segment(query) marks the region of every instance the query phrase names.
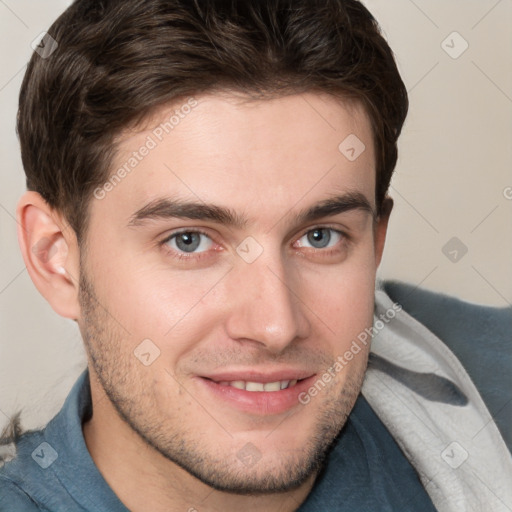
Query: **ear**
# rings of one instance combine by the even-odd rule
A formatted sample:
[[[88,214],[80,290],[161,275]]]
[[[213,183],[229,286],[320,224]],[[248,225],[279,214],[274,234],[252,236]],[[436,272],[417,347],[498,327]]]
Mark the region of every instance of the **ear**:
[[[382,258],[385,242],[388,224],[391,213],[394,203],[393,199],[387,195],[383,201],[381,212],[376,222],[375,231],[375,251],[376,267],[379,266]]]
[[[72,319],[79,318],[78,286],[79,272],[79,253],[77,240],[74,232],[64,218],[49,206],[39,193],[28,191],[19,200],[16,213],[18,225],[18,239],[24,261],[28,272],[37,289],[59,315]]]

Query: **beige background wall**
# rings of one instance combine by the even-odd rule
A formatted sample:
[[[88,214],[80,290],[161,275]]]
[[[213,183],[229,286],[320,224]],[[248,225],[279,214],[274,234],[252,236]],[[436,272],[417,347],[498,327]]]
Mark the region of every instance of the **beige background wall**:
[[[391,190],[395,203],[385,255],[380,271],[381,278],[394,278],[484,304],[507,307],[512,301],[512,32],[512,0],[366,0],[366,4],[380,22],[395,53],[410,96],[410,114],[400,142],[400,157]],[[14,128],[18,92],[33,41],[70,2],[63,0],[1,0],[0,5],[0,148],[2,169],[0,179],[0,426],[15,409],[24,407],[24,423],[28,428],[43,424],[55,414],[85,363],[85,359],[78,330],[73,322],[59,318],[39,295],[29,278],[18,250],[14,215],[17,199],[24,190],[24,180]]]

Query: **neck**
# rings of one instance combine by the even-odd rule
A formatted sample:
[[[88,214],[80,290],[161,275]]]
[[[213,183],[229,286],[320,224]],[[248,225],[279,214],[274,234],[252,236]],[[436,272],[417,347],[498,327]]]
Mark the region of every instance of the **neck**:
[[[155,512],[184,511],[192,512],[238,510],[250,510],[256,512],[289,512],[297,510],[312,489],[316,475],[312,475],[301,487],[284,493],[249,496],[233,494],[216,490],[205,484],[169,460],[148,444],[121,419],[101,387],[93,382],[91,372],[91,391],[93,407],[93,416],[82,425],[86,445],[95,464],[110,487],[124,505],[132,512],[143,512],[149,509]]]

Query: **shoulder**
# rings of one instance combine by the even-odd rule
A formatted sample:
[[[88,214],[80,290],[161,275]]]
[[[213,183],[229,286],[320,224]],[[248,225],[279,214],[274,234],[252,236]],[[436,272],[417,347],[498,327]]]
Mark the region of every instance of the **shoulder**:
[[[448,295],[427,290],[398,281],[383,281],[381,287],[393,301],[401,304],[404,310],[422,324],[446,344],[458,358],[475,384],[509,447],[512,449],[512,385],[512,307],[493,307],[471,303]]]
[[[12,440],[10,460],[3,458],[3,463],[0,467],[0,512],[14,511],[19,512],[46,511],[46,508],[41,508],[32,497],[32,488],[39,482],[41,474],[37,471],[41,469],[35,462],[33,455],[43,439],[43,430],[30,430],[16,437]]]
[[[484,338],[491,342],[491,336],[497,336],[496,343],[501,344],[510,339],[510,333],[512,314],[512,307],[493,307],[468,302],[452,296],[420,288],[407,283],[396,281],[383,281],[382,287],[392,300],[399,302],[408,313],[426,326],[439,337],[440,333],[448,336],[447,342],[453,343],[457,346],[461,333],[466,333],[478,338]]]
[[[393,301],[400,303],[406,312],[424,325],[447,345],[459,358],[472,378],[479,381],[481,374],[489,371],[489,363],[512,363],[512,340],[511,336],[512,318],[512,307],[505,307],[501,308],[481,305],[467,302],[451,296],[415,287],[409,284],[393,281],[385,281],[382,286],[384,290]]]
[[[45,509],[39,508],[37,504],[17,485],[13,482],[5,477],[0,472],[0,512],[40,512]]]

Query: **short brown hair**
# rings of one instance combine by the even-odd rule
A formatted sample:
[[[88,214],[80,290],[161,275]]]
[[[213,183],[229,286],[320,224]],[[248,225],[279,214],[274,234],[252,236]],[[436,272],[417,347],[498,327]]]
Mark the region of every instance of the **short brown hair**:
[[[59,45],[46,59],[34,52],[21,87],[17,125],[28,189],[38,191],[51,207],[63,213],[80,240],[87,227],[88,207],[94,190],[108,179],[115,150],[115,137],[125,129],[144,120],[158,107],[184,97],[217,90],[231,90],[262,98],[310,91],[317,91],[360,101],[371,119],[377,160],[376,204],[379,213],[397,160],[397,140],[408,110],[407,92],[401,79],[391,50],[381,34],[377,22],[358,0],[76,0],[55,22],[47,32]]]

